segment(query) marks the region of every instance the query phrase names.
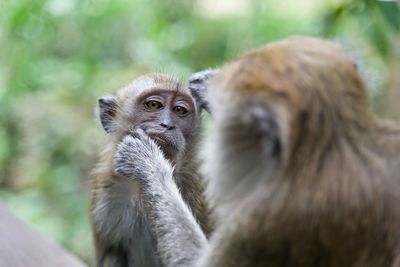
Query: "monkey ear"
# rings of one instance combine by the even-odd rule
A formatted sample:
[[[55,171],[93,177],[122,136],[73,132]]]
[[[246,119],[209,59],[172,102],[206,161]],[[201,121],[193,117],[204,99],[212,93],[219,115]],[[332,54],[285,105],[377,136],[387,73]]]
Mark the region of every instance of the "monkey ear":
[[[211,113],[209,102],[207,99],[208,84],[210,79],[215,76],[219,69],[208,69],[203,71],[197,72],[192,75],[189,80],[189,88],[192,95],[196,102],[199,107],[205,110],[209,113]]]
[[[270,110],[262,105],[252,105],[243,115],[243,119],[242,123],[244,123],[246,128],[251,131],[250,135],[254,137],[257,141],[264,154],[271,157],[278,157],[281,152],[282,141],[281,131],[277,119],[276,115]]]
[[[98,99],[99,111],[99,115],[101,123],[104,129],[107,133],[111,133],[113,130],[112,123],[116,113],[117,105],[115,98],[112,96],[106,96]]]

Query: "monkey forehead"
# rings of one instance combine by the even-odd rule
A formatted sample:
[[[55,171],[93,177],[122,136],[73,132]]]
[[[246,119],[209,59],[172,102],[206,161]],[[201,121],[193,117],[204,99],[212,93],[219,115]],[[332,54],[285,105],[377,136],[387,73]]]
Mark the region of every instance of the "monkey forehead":
[[[120,90],[119,90],[117,94],[118,98],[123,99],[134,97],[144,94],[148,91],[154,90],[155,89],[159,89],[175,91],[180,91],[188,93],[189,89],[184,87],[182,81],[176,77],[169,75],[158,73],[151,73],[140,76],[132,81]]]

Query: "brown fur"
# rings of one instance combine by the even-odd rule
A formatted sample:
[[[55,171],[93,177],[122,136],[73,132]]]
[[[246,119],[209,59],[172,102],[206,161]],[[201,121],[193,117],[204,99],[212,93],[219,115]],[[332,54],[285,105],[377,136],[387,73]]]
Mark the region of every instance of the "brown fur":
[[[336,267],[400,266],[400,150],[400,127],[378,118],[369,111],[369,101],[365,85],[351,62],[333,43],[314,38],[293,37],[264,46],[244,54],[234,61],[224,66],[214,80],[210,89],[216,139],[222,155],[210,155],[211,175],[210,195],[215,204],[218,216],[217,229],[211,239],[211,253],[203,255],[200,266],[228,266],[309,267],[313,266]],[[256,163],[247,158],[246,151],[252,151],[249,155],[261,154],[260,133],[256,130],[259,124],[253,125],[243,121],[243,114],[256,106],[260,106],[271,113],[278,125],[280,151],[270,157],[259,157]],[[224,174],[232,168],[259,170],[258,175],[237,177]],[[276,165],[266,168],[271,160],[276,160]]]

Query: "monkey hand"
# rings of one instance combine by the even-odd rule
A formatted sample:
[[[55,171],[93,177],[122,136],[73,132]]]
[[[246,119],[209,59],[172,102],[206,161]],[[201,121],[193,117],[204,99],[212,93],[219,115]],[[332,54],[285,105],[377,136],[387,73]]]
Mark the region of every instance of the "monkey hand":
[[[142,129],[137,129],[136,131],[124,137],[120,144],[118,145],[114,160],[114,168],[116,174],[135,179],[142,183],[157,182],[157,178],[160,182],[167,177],[172,177],[173,168],[169,162],[164,156],[161,150],[154,140],[149,137]]]
[[[210,107],[209,106],[209,102],[207,101],[207,97],[208,83],[210,79],[216,75],[219,70],[220,69],[208,69],[198,72],[195,73],[190,77],[189,82],[189,88],[192,95],[195,100],[200,107],[205,109],[207,112],[211,113]]]

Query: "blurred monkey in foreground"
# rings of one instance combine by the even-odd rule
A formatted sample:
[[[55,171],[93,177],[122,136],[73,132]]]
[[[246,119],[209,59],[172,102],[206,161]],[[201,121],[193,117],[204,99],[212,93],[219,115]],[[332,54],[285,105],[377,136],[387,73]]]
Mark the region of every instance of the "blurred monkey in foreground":
[[[196,152],[199,133],[200,110],[188,91],[179,80],[171,76],[160,74],[147,74],[136,79],[128,85],[117,92],[116,96],[103,97],[99,99],[100,120],[105,130],[108,134],[108,140],[101,159],[94,171],[91,189],[91,202],[90,213],[93,229],[97,266],[129,266],[142,267],[162,266],[157,252],[156,237],[150,233],[149,218],[144,211],[146,207],[143,202],[146,193],[138,179],[153,179],[152,177],[173,181],[176,191],[183,196],[184,204],[189,206],[191,215],[207,235],[210,231],[210,225],[208,219],[208,210],[203,193],[203,182],[198,172],[198,162]],[[158,152],[150,154],[143,151],[135,155],[126,155],[127,166],[117,161],[118,173],[115,172],[115,165],[113,159],[118,146],[123,149],[128,149],[131,144],[127,143],[120,144],[122,137],[136,133],[136,131],[142,131],[152,139],[154,148]],[[133,163],[143,177],[127,178],[124,170]],[[157,170],[168,167],[169,172],[157,172]]]

